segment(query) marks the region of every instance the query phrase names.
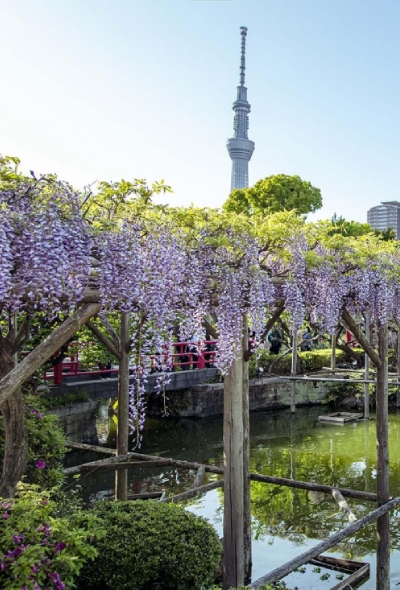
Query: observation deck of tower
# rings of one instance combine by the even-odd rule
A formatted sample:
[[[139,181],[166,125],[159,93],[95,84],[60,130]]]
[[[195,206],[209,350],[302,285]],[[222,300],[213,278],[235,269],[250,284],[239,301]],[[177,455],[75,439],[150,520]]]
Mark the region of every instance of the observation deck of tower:
[[[245,188],[249,186],[248,173],[248,164],[252,156],[255,147],[255,143],[248,139],[249,115],[251,107],[247,99],[247,89],[245,85],[245,56],[247,27],[241,27],[241,48],[240,71],[240,84],[237,88],[237,98],[232,107],[235,112],[233,130],[234,128],[234,136],[227,140],[227,148],[232,162],[231,185],[231,191],[236,188]]]

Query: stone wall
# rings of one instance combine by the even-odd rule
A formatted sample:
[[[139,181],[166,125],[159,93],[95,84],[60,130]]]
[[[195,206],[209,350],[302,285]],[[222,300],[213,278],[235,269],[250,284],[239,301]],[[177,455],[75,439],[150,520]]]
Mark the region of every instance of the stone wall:
[[[167,406],[169,415],[194,418],[204,418],[223,415],[223,383],[216,384],[206,384],[193,386],[189,389],[167,393]],[[291,397],[291,382],[276,378],[263,378],[251,380],[250,385],[250,411],[270,410],[290,407]],[[326,403],[329,385],[323,382],[297,382],[296,405],[302,406],[307,405],[317,405]],[[163,408],[163,399],[161,395],[151,394],[147,402],[148,414],[154,417],[161,415]]]
[[[59,417],[60,422],[67,439],[77,442],[91,444],[98,444],[98,437],[96,427],[96,412],[98,405],[98,401],[89,401],[91,402],[82,403],[51,410],[49,412]]]

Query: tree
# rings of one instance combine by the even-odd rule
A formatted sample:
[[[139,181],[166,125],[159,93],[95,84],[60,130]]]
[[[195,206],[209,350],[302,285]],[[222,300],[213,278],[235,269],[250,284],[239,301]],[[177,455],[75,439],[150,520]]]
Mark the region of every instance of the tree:
[[[350,222],[341,216],[337,216],[335,212],[329,223],[323,222],[326,226],[327,234],[330,235],[340,234],[346,237],[355,237],[364,236],[368,234],[372,234],[380,238],[385,241],[395,240],[396,238],[395,230],[392,227],[382,231],[371,228],[370,224],[366,223],[362,223],[350,220]]]
[[[253,187],[242,189],[234,189],[223,206],[223,210],[250,215],[258,214],[263,215],[284,210],[295,210],[297,215],[305,215],[321,208],[322,204],[321,190],[313,186],[308,181],[304,181],[298,176],[291,176],[279,174],[258,181]]]

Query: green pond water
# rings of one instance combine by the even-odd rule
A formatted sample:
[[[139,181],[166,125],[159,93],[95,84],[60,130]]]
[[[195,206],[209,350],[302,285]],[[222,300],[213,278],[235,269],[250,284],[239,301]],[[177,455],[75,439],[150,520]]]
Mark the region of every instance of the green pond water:
[[[295,416],[288,411],[255,413],[251,415],[251,471],[271,475],[372,492],[376,491],[376,470],[375,423],[374,419],[341,426],[318,423],[318,416],[331,410],[323,408],[297,409]],[[331,496],[256,482],[251,482],[253,546],[253,580],[261,576],[315,545],[323,539],[345,527],[348,523]],[[222,419],[194,420],[147,420],[141,452],[222,466]],[[164,491],[170,494],[183,491],[193,484],[194,473],[172,468],[136,468],[129,471],[129,493]],[[375,589],[375,565],[376,525],[372,524],[337,546],[332,555],[371,563],[371,578],[363,584],[362,589]],[[222,537],[223,503],[223,492],[218,488],[201,498],[186,502],[187,509],[206,517]],[[295,573],[285,579],[289,588],[321,590],[331,588],[338,582],[335,572],[328,571],[314,572],[312,566],[307,566],[305,573]],[[400,414],[391,414],[389,420],[390,464],[390,492],[392,496],[400,495]],[[112,493],[114,482],[114,473],[91,473],[78,480],[85,496],[98,499]],[[391,586],[394,590],[400,580],[400,528],[399,511],[392,511],[391,516]],[[347,499],[357,518],[376,508],[373,503]],[[96,458],[92,453],[70,453],[66,461],[71,465]],[[105,439],[107,428],[107,418],[98,423]],[[112,427],[108,433],[107,445],[114,444]],[[215,480],[217,476],[207,473],[203,483]],[[320,580],[322,574],[329,572],[329,580]]]

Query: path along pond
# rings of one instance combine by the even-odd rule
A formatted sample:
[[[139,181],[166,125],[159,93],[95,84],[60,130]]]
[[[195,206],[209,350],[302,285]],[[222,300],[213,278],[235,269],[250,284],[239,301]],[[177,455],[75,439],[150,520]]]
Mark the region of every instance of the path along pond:
[[[340,426],[318,423],[318,416],[331,410],[319,407],[300,409],[293,415],[287,410],[251,414],[251,471],[259,473],[371,492],[376,492],[376,435],[374,419]],[[330,495],[255,482],[251,482],[251,495],[253,544],[253,580],[261,576],[315,545],[322,540],[349,524]],[[223,466],[222,437],[222,419],[193,420],[164,418],[158,420],[150,419],[146,422],[141,449],[142,453]],[[164,491],[168,494],[175,494],[191,487],[195,474],[180,469],[160,467],[151,468],[133,468],[129,472],[129,493]],[[371,578],[362,586],[363,590],[375,590],[375,565],[376,525],[373,523],[336,547],[333,556],[369,562],[371,566]],[[201,498],[185,502],[186,508],[208,519],[222,537],[223,505],[223,491],[217,488]],[[390,492],[392,496],[400,495],[400,412],[389,416]],[[113,493],[114,473],[93,472],[71,481],[81,486],[86,499],[99,499]],[[289,588],[321,590],[331,588],[338,582],[333,571],[328,580],[321,579],[329,570],[314,571],[313,566],[307,566],[305,573],[295,573],[285,579]],[[391,588],[400,582],[400,510],[391,512]],[[67,456],[67,467],[96,459],[100,456],[90,452],[74,451]],[[347,500],[356,517],[361,517],[374,509],[375,504],[352,499]],[[115,447],[115,433],[111,419],[106,445]],[[215,474],[206,474],[203,484],[218,479]],[[102,427],[104,441],[105,416],[100,413],[99,423]]]

